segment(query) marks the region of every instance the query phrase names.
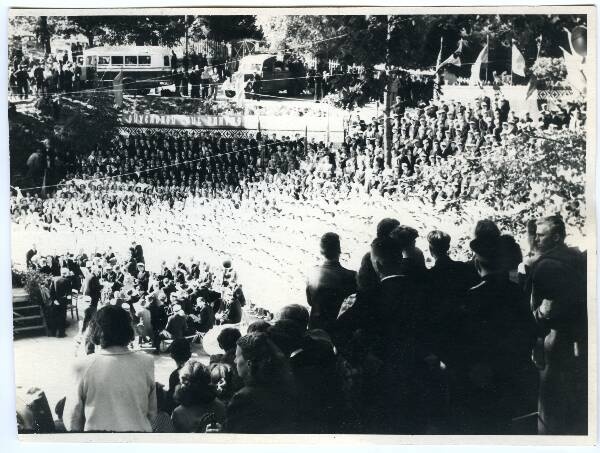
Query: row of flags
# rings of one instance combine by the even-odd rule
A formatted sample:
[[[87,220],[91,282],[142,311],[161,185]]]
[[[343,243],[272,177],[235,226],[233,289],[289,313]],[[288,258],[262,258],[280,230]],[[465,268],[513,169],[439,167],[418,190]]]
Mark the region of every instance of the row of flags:
[[[442,54],[443,38],[442,38],[439,52],[436,63],[436,73],[442,67],[446,65],[451,65],[461,67],[462,63],[461,58],[464,40],[459,41],[457,50],[452,53],[447,59],[441,62]],[[524,57],[517,47],[515,42],[513,42],[512,47],[511,67],[512,73],[525,77],[525,70],[526,66]],[[472,67],[471,81],[479,82],[479,75],[482,64],[487,64],[489,61],[489,43],[487,43],[480,52],[475,62]]]
[[[570,52],[562,47],[560,47],[563,52],[565,64],[567,71],[567,80],[573,89],[584,94],[587,80],[585,74],[585,58],[581,56],[573,49],[571,35],[567,29],[569,37]],[[460,39],[456,50],[449,57],[442,61],[443,38],[441,38],[440,50],[437,57],[436,64],[436,75],[443,66],[450,65],[461,67],[462,63],[461,58],[464,41]],[[489,63],[489,39],[472,65],[470,80],[470,85],[479,85],[480,81],[480,73],[482,65]],[[515,41],[513,39],[511,50],[511,73],[522,77],[526,77],[526,62],[524,56],[518,48]],[[537,89],[537,78],[531,73],[528,85],[527,98]],[[537,47],[537,57],[539,57],[541,47],[542,37],[541,35],[536,39]]]

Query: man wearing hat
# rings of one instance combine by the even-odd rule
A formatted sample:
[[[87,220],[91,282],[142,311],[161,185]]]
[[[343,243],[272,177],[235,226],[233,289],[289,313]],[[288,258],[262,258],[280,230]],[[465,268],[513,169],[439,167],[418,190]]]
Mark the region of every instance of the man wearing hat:
[[[309,328],[321,328],[332,335],[335,321],[340,308],[345,298],[356,291],[356,272],[342,267],[339,261],[341,251],[339,235],[330,231],[322,236],[320,242],[321,254],[324,258],[323,264],[315,268],[309,276],[306,289],[307,301],[311,308]]]
[[[512,419],[535,411],[536,372],[531,362],[530,355],[535,340],[536,328],[533,317],[528,309],[527,300],[519,285],[510,281],[502,263],[503,248],[500,236],[489,234],[480,234],[469,244],[475,255],[474,265],[482,281],[468,291],[461,310],[462,324],[456,349],[456,360],[450,360],[449,366],[453,369],[456,380],[452,385],[455,398],[452,409],[456,416],[457,430],[466,434],[507,434],[512,432]]]

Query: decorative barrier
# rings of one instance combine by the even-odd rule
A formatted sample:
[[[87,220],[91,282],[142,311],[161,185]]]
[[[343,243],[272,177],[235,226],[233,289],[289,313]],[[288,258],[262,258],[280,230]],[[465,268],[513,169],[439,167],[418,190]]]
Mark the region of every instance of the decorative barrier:
[[[123,113],[121,117],[122,128],[149,128],[199,130],[220,130],[224,136],[239,137],[244,136],[233,131],[244,131],[249,132],[253,135],[259,131],[263,133],[275,133],[279,135],[288,135],[292,136],[299,134],[310,139],[338,143],[344,140],[344,117],[337,115],[322,117],[305,116],[301,117],[278,116],[274,115],[265,116],[253,115],[249,116],[201,115],[182,115]]]

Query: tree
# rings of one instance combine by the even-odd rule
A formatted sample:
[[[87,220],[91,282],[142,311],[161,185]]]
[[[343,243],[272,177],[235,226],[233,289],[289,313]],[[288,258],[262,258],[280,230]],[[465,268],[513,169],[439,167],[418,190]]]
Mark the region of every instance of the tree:
[[[51,53],[51,49],[50,42],[51,32],[49,27],[48,22],[47,16],[39,16],[34,30],[37,38],[39,42],[43,45],[46,56]]]
[[[510,70],[510,59],[512,40],[516,41],[528,64],[532,64],[537,56],[536,38],[541,34],[544,38],[542,42],[541,54],[547,56],[561,56],[560,46],[567,46],[563,27],[572,28],[577,24],[585,23],[585,16],[568,15],[390,15],[389,19],[390,27],[389,56],[390,64],[408,68],[429,68],[434,67],[442,36],[444,45],[443,52],[444,58],[456,50],[459,40],[463,40],[463,62],[472,63],[489,37],[490,49],[490,69]],[[327,55],[345,62],[369,65],[385,62],[388,16],[327,16],[305,15],[301,16],[275,16],[259,18],[259,24],[268,43],[273,49],[294,48],[310,53]],[[467,64],[459,71],[459,75],[469,76],[471,66]]]
[[[256,16],[246,15],[208,15],[206,16],[192,16],[191,22],[189,30],[191,35],[198,39],[208,38],[217,41],[226,41],[228,42],[250,38],[255,39],[262,39],[262,33],[256,25]]]
[[[58,34],[67,37],[78,34],[82,34],[88,38],[88,46],[92,47],[97,44],[124,45],[128,44],[143,45],[157,45],[161,43],[167,46],[171,46],[177,43],[185,34],[184,16],[153,15],[151,16],[66,16],[57,29]]]

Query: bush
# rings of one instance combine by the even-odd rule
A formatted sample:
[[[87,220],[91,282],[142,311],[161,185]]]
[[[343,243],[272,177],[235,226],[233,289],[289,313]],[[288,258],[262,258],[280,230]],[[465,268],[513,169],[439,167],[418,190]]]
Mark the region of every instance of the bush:
[[[559,58],[539,57],[531,68],[532,72],[538,80],[541,86],[541,87],[548,88],[559,86],[565,81],[567,73],[567,69],[563,58]]]
[[[23,284],[24,289],[26,290],[29,295],[31,303],[42,305],[43,303],[42,294],[40,290],[40,287],[45,284],[49,276],[41,273],[35,270],[28,270],[21,273],[21,277]],[[15,272],[13,269],[13,276]]]

